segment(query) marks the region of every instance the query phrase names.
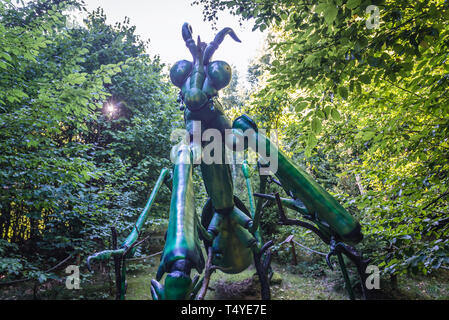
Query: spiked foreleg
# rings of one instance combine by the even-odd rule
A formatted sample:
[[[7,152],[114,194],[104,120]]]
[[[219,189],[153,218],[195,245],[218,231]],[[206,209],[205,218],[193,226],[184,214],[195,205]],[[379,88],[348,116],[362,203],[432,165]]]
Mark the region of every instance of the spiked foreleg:
[[[173,180],[173,186],[168,228],[166,241],[160,265],[156,276],[156,280],[152,280],[152,295],[154,299],[189,299],[193,288],[193,284],[190,275],[191,269],[195,268],[200,274],[204,267],[204,259],[201,250],[198,234],[198,219],[196,215],[194,202],[193,183],[192,178],[193,162],[191,149],[187,146],[182,146],[176,152]],[[166,272],[164,286],[158,282]]]

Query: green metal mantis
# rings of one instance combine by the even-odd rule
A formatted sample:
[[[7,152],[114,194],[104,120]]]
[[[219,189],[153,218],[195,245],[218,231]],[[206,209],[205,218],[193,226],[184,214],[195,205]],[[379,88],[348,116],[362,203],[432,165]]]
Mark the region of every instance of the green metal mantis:
[[[88,257],[88,267],[94,261],[103,261],[113,257],[125,260],[133,255],[138,238],[157,193],[165,181],[172,189],[172,194],[165,245],[156,277],[151,283],[151,293],[154,300],[193,299],[203,299],[207,290],[210,276],[216,270],[228,273],[240,273],[254,263],[261,285],[261,299],[270,299],[270,247],[274,242],[263,243],[259,228],[264,200],[275,201],[279,207],[281,223],[300,226],[310,229],[332,248],[326,260],[331,268],[330,257],[337,254],[347,285],[350,298],[354,298],[342,256],[344,254],[355,263],[362,279],[367,261],[362,259],[360,254],[347,244],[356,244],[363,239],[360,225],[340,204],[304,171],[298,167],[262,133],[248,116],[242,115],[231,124],[216,99],[219,90],[227,86],[231,79],[231,68],[225,61],[212,61],[212,56],[227,35],[236,41],[241,42],[231,28],[222,29],[209,44],[203,43],[200,38],[195,42],[192,37],[192,29],[187,22],[182,27],[182,36],[192,56],[194,61],[181,60],[170,69],[171,82],[180,89],[179,100],[184,116],[189,139],[183,144],[172,150],[173,170],[163,169],[145,207],[132,231],[119,248],[100,252]],[[225,159],[225,151],[218,158],[223,161],[210,162],[202,159],[201,148],[208,144],[203,141],[199,142],[192,138],[198,130],[202,133],[211,128],[222,135],[222,148],[228,145],[235,150],[239,142],[246,149],[251,148],[259,155],[259,170],[269,167],[274,158],[277,162],[277,169],[273,173],[277,179],[260,173],[260,192],[253,194],[249,178],[248,162],[243,161],[242,168],[246,181],[250,205],[249,210],[233,192],[233,182],[229,163]],[[209,197],[199,216],[195,209],[192,172],[195,164],[199,164],[206,191]],[[289,198],[280,198],[279,194],[273,195],[264,194],[268,182],[274,182],[282,187]],[[297,211],[309,222],[289,219],[284,215],[283,206]],[[119,281],[120,298],[124,299],[125,287],[125,268],[124,263],[118,277]],[[207,251],[207,262],[204,257],[201,242]],[[260,152],[261,148],[270,152]],[[253,196],[258,196],[257,204]],[[190,276],[196,271],[196,277]]]

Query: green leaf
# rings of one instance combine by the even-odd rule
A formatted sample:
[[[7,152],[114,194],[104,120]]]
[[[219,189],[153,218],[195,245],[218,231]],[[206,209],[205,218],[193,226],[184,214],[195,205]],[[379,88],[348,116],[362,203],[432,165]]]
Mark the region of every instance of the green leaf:
[[[419,153],[419,160],[424,161],[428,160],[427,159],[427,155],[426,154],[422,152],[423,153]]]
[[[343,99],[347,100],[348,96],[348,91],[346,87],[340,87],[338,90],[340,95]]]
[[[315,12],[320,13],[325,13],[328,9],[328,4],[324,2],[320,3],[316,6],[315,11]]]
[[[327,6],[327,11],[326,9],[324,17],[327,24],[330,25],[334,22],[338,14],[338,8],[332,4]]]
[[[339,121],[341,118],[339,111],[335,108],[332,108],[331,112],[331,116],[335,121]]]
[[[46,274],[42,273],[39,273],[38,278],[39,283],[41,283],[41,284],[45,282],[47,279],[47,278]]]
[[[312,130],[315,134],[319,134],[320,133],[322,129],[322,125],[321,120],[316,117],[312,120],[311,125]]]
[[[304,110],[308,105],[308,102],[302,101],[304,102],[297,103],[295,106],[295,111],[299,113],[300,112]]]
[[[315,115],[319,118],[321,119],[325,119],[325,113],[320,109],[319,109],[315,111]]]
[[[350,9],[354,9],[360,6],[361,2],[361,0],[348,0],[347,4],[346,2],[346,7]]]
[[[364,131],[362,134],[362,139],[365,141],[367,141],[373,138],[376,134],[376,132],[372,131]]]
[[[371,82],[371,77],[369,75],[365,74],[364,74],[360,76],[359,79],[362,83],[366,84],[370,84]]]
[[[331,115],[332,106],[328,105],[329,106],[326,106],[324,110],[325,114],[325,118],[328,119]]]
[[[314,133],[310,132],[307,141],[307,148],[311,149],[315,147],[316,146],[318,141]]]

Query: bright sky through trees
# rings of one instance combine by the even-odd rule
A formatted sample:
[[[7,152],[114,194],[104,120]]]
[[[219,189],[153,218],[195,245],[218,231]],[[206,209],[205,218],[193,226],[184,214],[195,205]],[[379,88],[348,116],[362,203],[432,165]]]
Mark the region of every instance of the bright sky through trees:
[[[202,6],[191,6],[191,1],[179,0],[150,1],[142,0],[84,0],[89,10],[93,10],[99,7],[103,8],[109,23],[113,24],[118,21],[122,21],[126,16],[130,18],[131,24],[136,26],[136,33],[144,39],[150,39],[150,55],[159,54],[163,62],[170,64],[182,59],[192,59],[181,37],[181,27],[184,22],[188,22],[192,25],[194,40],[199,34],[203,42],[210,42],[218,31],[213,30],[211,24],[203,21]],[[243,43],[236,43],[230,37],[226,38],[214,55],[214,59],[224,60],[236,66],[242,82],[246,81],[246,72],[249,59],[253,57],[261,45],[264,35],[259,31],[251,32],[252,27],[247,21],[240,27],[238,18],[227,13],[220,13],[217,28],[232,27]]]

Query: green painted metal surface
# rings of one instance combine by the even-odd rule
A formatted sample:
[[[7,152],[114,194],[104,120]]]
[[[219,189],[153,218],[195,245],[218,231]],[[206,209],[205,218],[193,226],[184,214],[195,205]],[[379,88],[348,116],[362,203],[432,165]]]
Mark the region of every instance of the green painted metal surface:
[[[204,267],[204,259],[201,250],[198,233],[196,225],[197,221],[195,209],[192,170],[193,169],[191,148],[184,146],[178,150],[177,160],[178,164],[175,165],[173,175],[173,189],[170,208],[169,221],[165,247],[156,278],[159,281],[165,272],[170,271],[170,267],[173,262],[177,260],[186,259],[192,262],[197,271],[201,273]]]
[[[274,174],[278,177],[284,189],[289,193],[291,192],[295,198],[300,199],[305,205],[309,214],[316,214],[318,220],[328,225],[341,239],[350,243],[359,243],[363,238],[360,225],[357,220],[346,211],[326,190],[313,180],[311,176],[302,169],[294,164],[280,149],[265,136],[254,129],[255,124],[248,116],[244,115],[235,120],[233,124],[233,128],[245,131],[252,129],[252,134],[247,135],[251,142],[249,145],[256,146],[257,150],[261,144],[265,144],[266,151],[270,150],[269,156],[276,153],[278,163],[277,170]],[[264,160],[269,161],[268,157]]]

